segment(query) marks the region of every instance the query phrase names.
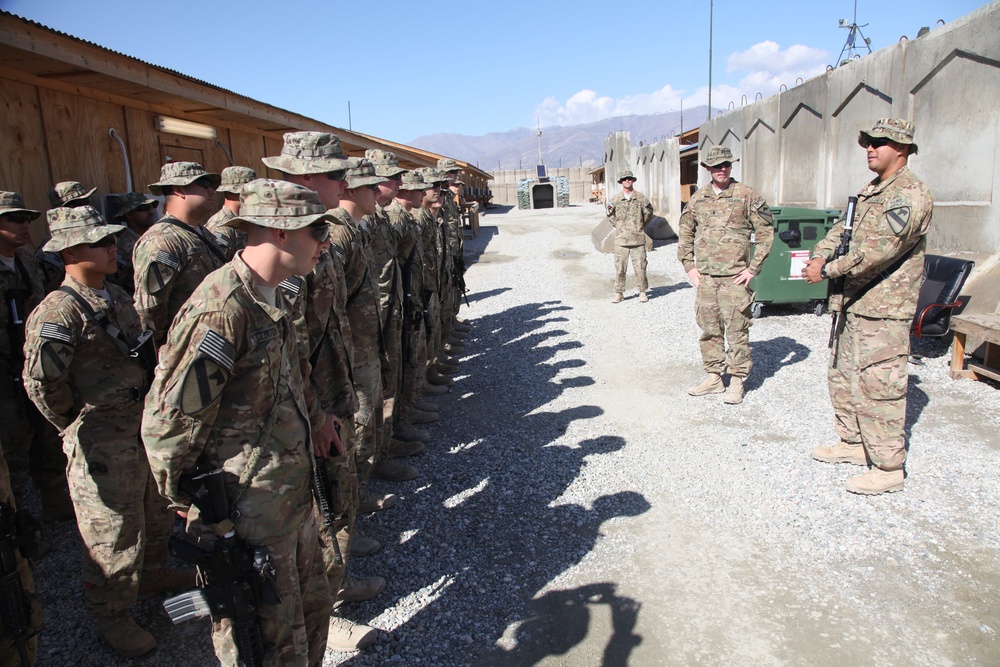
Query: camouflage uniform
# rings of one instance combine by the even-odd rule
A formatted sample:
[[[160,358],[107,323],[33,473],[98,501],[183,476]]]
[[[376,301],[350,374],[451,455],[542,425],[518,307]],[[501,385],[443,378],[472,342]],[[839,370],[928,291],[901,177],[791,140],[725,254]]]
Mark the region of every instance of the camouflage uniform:
[[[704,369],[710,375],[720,375],[728,368],[729,375],[744,379],[750,372],[752,365],[749,343],[750,312],[752,293],[747,285],[733,284],[734,277],[745,269],[756,276],[770,251],[773,239],[772,214],[765,200],[751,188],[733,179],[723,192],[716,192],[713,184],[709,183],[694,194],[681,216],[679,224],[678,257],[686,273],[696,268],[702,276],[696,302],[697,322],[702,331],[700,343]],[[728,359],[724,342],[729,344]]]
[[[48,193],[50,208],[89,205],[91,196],[96,192],[96,187],[88,190],[81,183],[74,181],[68,181],[55,184]],[[49,252],[44,250],[44,244],[36,248],[35,259],[45,278],[45,294],[59,286],[65,273],[65,269],[61,258],[58,253]]]
[[[104,283],[111,303],[103,295],[67,274],[62,282],[89,305],[90,311],[73,295],[58,290],[51,292],[29,316],[24,373],[26,392],[48,420],[60,430],[68,462],[66,474],[84,547],[83,579],[88,606],[95,615],[108,618],[122,616],[136,602],[141,571],[158,577],[167,562],[167,543],[174,519],[152,482],[144,449],[139,438],[143,394],[150,378],[142,364],[130,355],[130,348],[142,330],[128,293],[110,283]],[[106,224],[93,207],[51,209],[48,215],[53,237],[44,247],[53,252],[79,244],[94,242],[125,228]],[[94,313],[104,315],[106,325],[94,317]]]
[[[619,294],[624,292],[628,262],[631,256],[638,292],[648,291],[645,225],[653,218],[653,208],[647,197],[634,189],[629,197],[623,191],[614,196],[608,205],[608,218],[615,230],[615,266],[616,274],[614,284],[614,291]],[[626,171],[621,180],[627,176],[632,178],[632,172]]]
[[[29,627],[34,634],[25,642],[27,665],[34,665],[36,661],[37,647],[37,633],[42,630],[43,621],[41,604],[34,592],[32,569],[29,561],[16,548],[12,554],[16,561],[16,573],[20,581],[20,586],[26,595],[31,614],[29,621]],[[0,667],[25,667],[20,658],[18,647],[5,632],[0,637]],[[9,505],[11,511],[16,510],[16,502],[11,488],[10,477],[5,459],[0,446],[0,502]]]
[[[246,246],[246,233],[225,224],[238,215],[228,208],[224,206],[206,222],[205,228],[215,235],[218,245],[223,251],[228,261],[232,259],[236,252]],[[216,191],[222,193],[239,194],[243,185],[256,179],[256,171],[247,167],[234,166],[225,168],[222,172],[220,184]]]
[[[447,341],[451,334],[453,325],[461,303],[461,293],[457,278],[460,267],[464,265],[464,234],[460,208],[454,194],[449,190],[442,190],[442,205],[440,216],[446,228],[446,241],[450,260],[445,269],[450,287],[448,295],[442,297],[442,340]],[[438,160],[436,169],[440,172],[461,171],[460,165],[451,158],[443,158]]]
[[[828,372],[829,390],[835,415],[835,428],[842,442],[851,445],[863,444],[867,456],[875,466],[886,471],[902,470],[905,460],[905,419],[908,382],[909,329],[916,307],[923,273],[926,238],[933,212],[933,200],[929,190],[905,165],[881,183],[877,177],[859,192],[853,236],[848,255],[830,262],[839,243],[844,223],[839,222],[813,250],[813,257],[826,258],[825,273],[831,280],[845,275],[844,299],[847,306],[843,330],[833,351]],[[853,298],[871,281],[877,281],[859,298]],[[871,135],[895,137],[891,134],[876,134],[874,130]],[[895,263],[905,256],[900,266]]]
[[[265,301],[251,271],[239,253],[231,262],[208,276],[181,308],[160,351],[159,364],[143,417],[142,432],[158,489],[179,508],[192,503],[179,488],[179,479],[200,461],[223,471],[230,500],[238,496],[236,534],[250,544],[266,547],[276,569],[280,604],[260,606],[263,639],[276,645],[274,664],[316,665],[322,662],[332,602],[320,552],[310,484],[312,460],[311,431],[321,429],[325,415],[305,379],[309,374],[308,350],[298,344],[289,304],[281,288],[274,292],[275,306]],[[295,229],[326,218],[314,192],[291,184],[261,179],[245,187],[241,215],[236,222]],[[213,623],[213,639],[217,656],[224,665],[237,664],[231,622],[225,618]],[[294,217],[275,216],[275,205],[300,212]],[[189,515],[189,532],[198,533],[196,511]],[[260,455],[255,466],[251,459],[255,449]]]
[[[213,236],[202,228],[189,226],[167,213],[143,235],[135,247],[133,254],[135,293],[135,303],[143,328],[154,332],[154,338],[159,346],[164,342],[169,327],[175,315],[205,277],[225,263],[225,256],[214,240]],[[165,164],[161,171],[161,182],[148,185],[153,194],[161,194],[163,186],[189,184],[202,177],[208,177],[218,184],[220,175],[208,173],[197,163],[178,162]]]
[[[29,314],[44,296],[44,277],[27,246],[15,249],[12,268],[0,261],[0,293],[4,300],[0,316],[0,436],[8,463],[12,486],[16,497],[21,497],[26,479],[30,475],[43,496],[43,502],[54,504],[65,501],[65,472],[66,460],[58,433],[41,415],[25,394],[22,378],[24,357],[25,323]],[[0,213],[27,211],[37,217],[38,212],[25,209],[19,193],[0,192]],[[17,310],[17,320],[12,316]]]
[[[125,290],[131,295],[135,293],[133,255],[135,246],[142,236],[127,225],[124,230],[118,235],[116,240],[118,252],[118,269],[110,281]],[[142,193],[133,192],[117,196],[117,211],[114,218],[115,222],[122,225],[126,224],[124,216],[128,213],[143,205],[155,207],[160,203],[154,199],[148,199]]]

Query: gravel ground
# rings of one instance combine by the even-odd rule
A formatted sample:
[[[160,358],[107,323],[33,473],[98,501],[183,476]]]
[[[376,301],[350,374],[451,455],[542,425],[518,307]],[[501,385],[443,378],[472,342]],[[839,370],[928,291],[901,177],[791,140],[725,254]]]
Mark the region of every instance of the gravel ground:
[[[423,474],[401,485],[374,481],[373,488],[400,494],[397,507],[362,520],[362,531],[383,543],[382,550],[351,565],[356,575],[384,575],[389,583],[377,601],[346,606],[344,615],[380,629],[379,642],[362,654],[328,653],[325,665],[729,665],[998,665],[1000,526],[997,521],[1000,402],[995,385],[949,379],[947,350],[940,344],[920,344],[926,365],[911,365],[908,423],[911,447],[905,492],[869,499],[846,494],[842,483],[860,468],[813,462],[811,447],[835,442],[825,379],[827,319],[804,307],[770,308],[751,330],[754,365],[743,405],[726,406],[719,395],[693,399],[684,390],[701,378],[693,295],[670,243],[649,254],[650,303],[639,304],[633,289],[623,304],[611,304],[612,257],[594,252],[589,234],[601,217],[600,207],[592,205],[533,212],[492,210],[467,248],[477,259],[468,272],[470,306],[461,312],[474,326],[452,391],[434,399],[442,411],[426,453],[411,460]],[[155,600],[139,606],[137,616],[161,641],[154,654],[136,661],[117,660],[97,639],[84,612],[78,582],[80,556],[71,525],[48,531],[56,550],[36,571],[48,623],[40,644],[40,665],[213,664],[206,623],[171,626]]]

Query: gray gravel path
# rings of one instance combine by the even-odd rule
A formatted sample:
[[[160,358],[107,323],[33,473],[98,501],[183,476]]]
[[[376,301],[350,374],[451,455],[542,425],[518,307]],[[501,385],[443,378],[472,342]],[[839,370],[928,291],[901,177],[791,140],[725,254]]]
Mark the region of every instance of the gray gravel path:
[[[412,482],[374,486],[401,495],[398,507],[363,520],[363,531],[384,543],[379,553],[353,562],[356,575],[381,574],[389,581],[379,600],[347,606],[344,615],[381,629],[378,644],[362,654],[328,653],[325,665],[844,665],[999,665],[1000,527],[997,520],[1000,401],[994,385],[949,379],[945,348],[926,344],[926,366],[911,365],[909,477],[905,492],[866,500],[843,492],[843,481],[860,469],[816,463],[809,458],[810,447],[835,441],[824,373],[829,319],[795,307],[770,310],[750,331],[755,365],[742,406],[724,406],[720,395],[692,399],[684,390],[701,377],[692,290],[669,243],[649,255],[651,302],[611,304],[612,258],[594,252],[588,235],[602,215],[597,205],[532,212],[489,212],[479,237],[466,245],[479,259],[469,268],[470,306],[461,313],[474,324],[457,381],[449,394],[436,398],[442,414],[426,453],[411,460],[423,474]],[[95,637],[76,594],[79,556],[68,526],[51,536],[60,548],[37,571],[49,623],[41,644],[42,664],[119,664]],[[171,626],[154,602],[144,604],[138,616],[161,640],[156,651],[137,665],[214,664],[206,625]]]

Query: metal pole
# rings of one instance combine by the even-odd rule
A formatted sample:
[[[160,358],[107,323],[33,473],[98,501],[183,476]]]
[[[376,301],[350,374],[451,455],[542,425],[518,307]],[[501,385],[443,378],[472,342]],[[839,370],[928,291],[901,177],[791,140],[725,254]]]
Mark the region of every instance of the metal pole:
[[[351,105],[349,100],[348,99],[348,104],[349,124],[349,130],[353,131],[352,130],[351,109]]]
[[[709,46],[708,88],[708,112],[707,119],[711,121],[711,113],[712,109],[711,104],[712,80],[712,42],[713,38],[712,33],[713,14],[714,0],[710,0],[710,23]]]

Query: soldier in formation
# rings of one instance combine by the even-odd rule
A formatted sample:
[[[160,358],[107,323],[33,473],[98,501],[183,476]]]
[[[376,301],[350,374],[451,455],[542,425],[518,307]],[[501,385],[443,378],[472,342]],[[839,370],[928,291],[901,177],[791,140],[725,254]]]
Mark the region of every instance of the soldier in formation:
[[[222,208],[206,222],[205,228],[215,236],[227,259],[231,260],[237,251],[246,246],[245,234],[225,224],[230,220],[238,216],[240,211],[240,194],[243,185],[257,178],[256,172],[248,167],[232,166],[224,169],[221,174],[221,181],[215,192],[223,194]]]
[[[627,268],[631,256],[640,302],[648,302],[648,291],[645,226],[653,218],[653,208],[647,197],[640,192],[633,189],[636,178],[630,170],[625,170],[618,181],[622,186],[622,191],[613,197],[607,205],[607,216],[615,230],[615,267],[614,296],[611,303],[623,302]]]

